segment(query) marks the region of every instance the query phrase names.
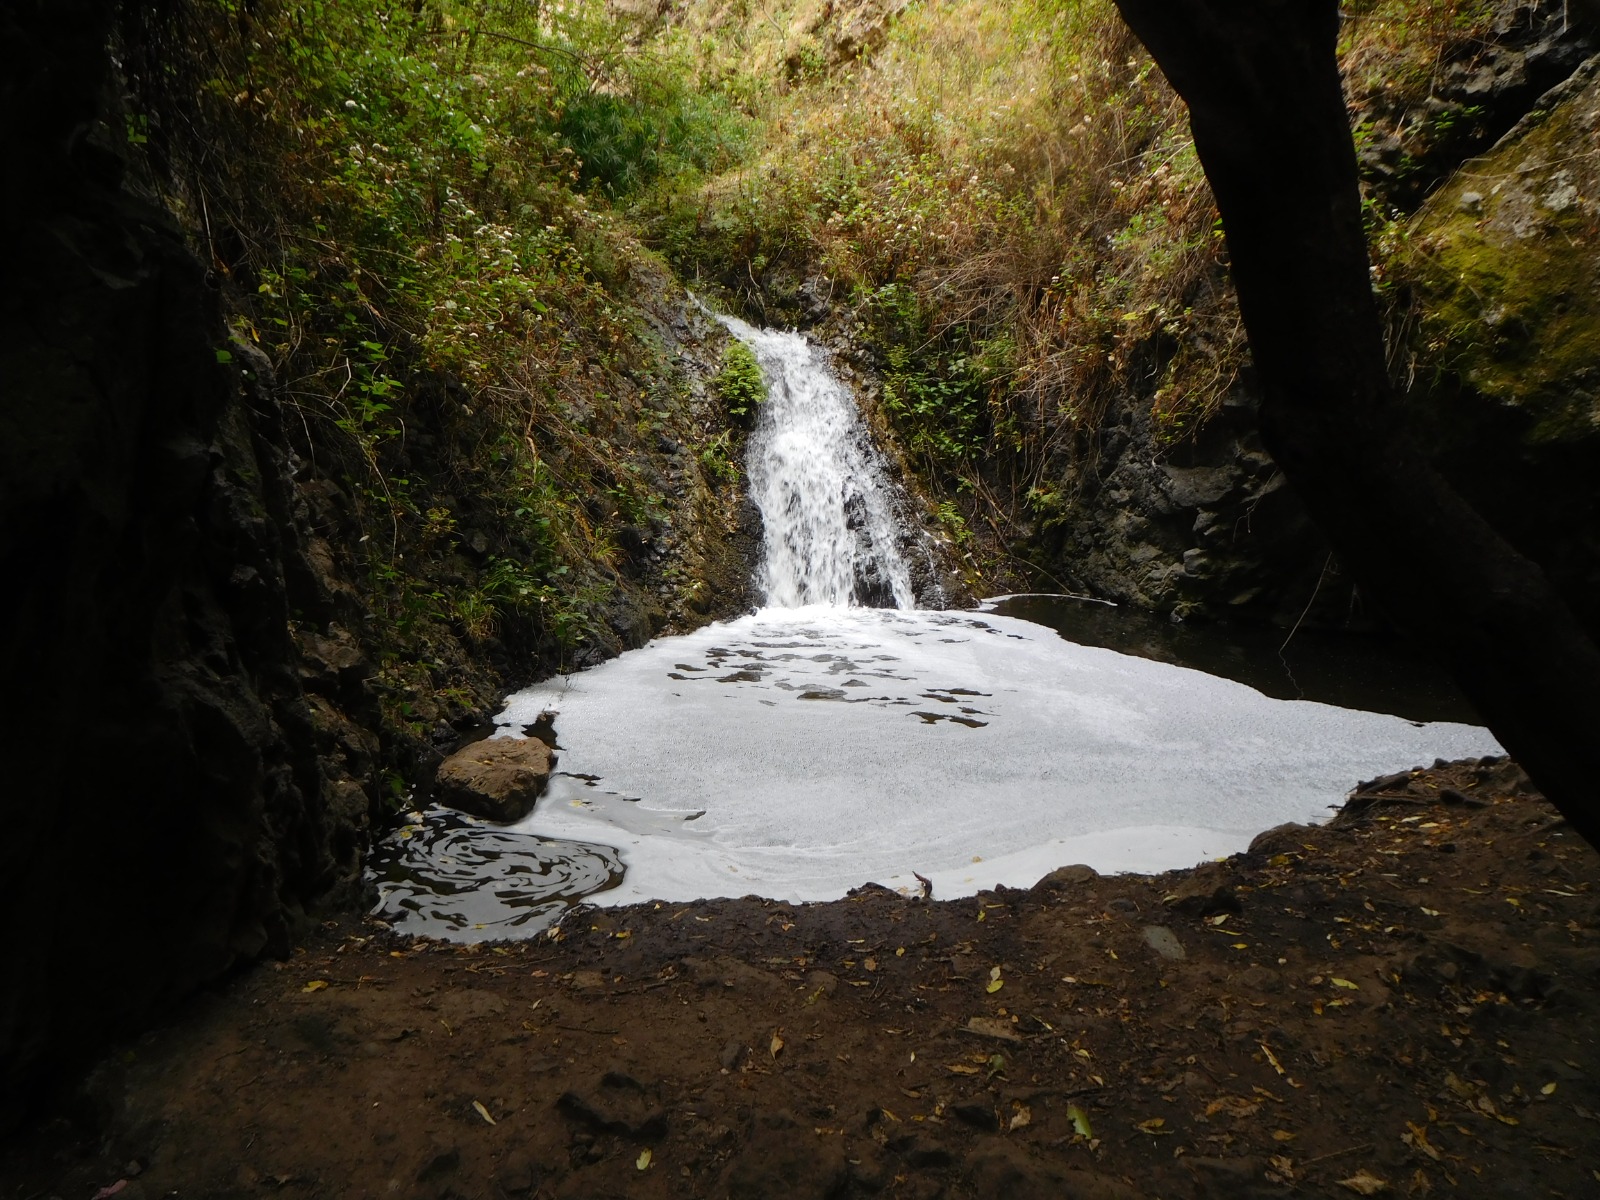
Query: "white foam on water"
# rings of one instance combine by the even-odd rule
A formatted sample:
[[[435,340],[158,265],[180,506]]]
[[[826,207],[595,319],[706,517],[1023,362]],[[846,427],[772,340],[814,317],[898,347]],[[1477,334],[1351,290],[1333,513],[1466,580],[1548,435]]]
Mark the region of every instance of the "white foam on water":
[[[615,846],[627,867],[621,886],[588,897],[603,904],[754,894],[795,901],[831,899],[870,880],[915,891],[913,870],[929,877],[942,899],[999,885],[1027,886],[1058,865],[1083,861],[1104,872],[1168,870],[1240,850],[1261,830],[1283,822],[1324,820],[1357,779],[1448,758],[1502,753],[1487,730],[1269,698],[1250,688],[1196,671],[1066,642],[1041,625],[988,614],[825,607],[770,609],[654,643],[585,672],[548,681],[512,696],[500,721],[515,727],[555,709],[562,775],[518,830]]]

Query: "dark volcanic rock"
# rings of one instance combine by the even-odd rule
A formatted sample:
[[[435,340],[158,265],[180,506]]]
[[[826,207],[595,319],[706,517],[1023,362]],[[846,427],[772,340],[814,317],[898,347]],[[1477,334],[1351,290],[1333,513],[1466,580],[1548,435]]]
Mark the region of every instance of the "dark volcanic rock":
[[[12,928],[0,1005],[0,1126],[10,1122],[40,1080],[59,1077],[59,1060],[127,1032],[240,959],[288,948],[306,903],[356,874],[368,808],[361,785],[324,767],[320,750],[341,740],[306,697],[319,685],[361,704],[361,657],[329,631],[340,609],[298,534],[278,406],[248,349],[229,346],[216,293],[168,215],[122,188],[120,160],[87,136],[109,84],[107,50],[113,4],[82,0],[62,6],[9,6],[0,17],[0,155],[26,187],[6,188],[1,215],[10,234],[8,285],[0,294],[0,592],[0,677],[37,720],[6,723],[2,752],[11,769],[2,809],[11,834],[30,849],[14,862],[7,881],[29,914]],[[93,731],[98,779],[79,771],[85,728]],[[323,644],[300,657],[290,620]]]

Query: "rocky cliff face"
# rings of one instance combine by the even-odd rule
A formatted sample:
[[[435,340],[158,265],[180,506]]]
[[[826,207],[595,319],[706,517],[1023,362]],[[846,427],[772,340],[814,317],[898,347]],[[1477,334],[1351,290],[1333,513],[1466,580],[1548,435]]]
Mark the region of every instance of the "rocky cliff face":
[[[1545,97],[1487,154],[1474,160],[1431,198],[1414,221],[1414,267],[1424,315],[1423,334],[1438,367],[1414,405],[1416,422],[1464,493],[1542,565],[1590,629],[1600,629],[1600,499],[1593,482],[1600,477],[1600,166],[1594,151],[1600,132],[1600,58],[1592,59]]]
[[[8,777],[0,802],[17,847],[8,881],[17,902],[0,994],[0,1121],[9,1125],[60,1066],[145,1023],[237,962],[288,951],[314,905],[359,899],[360,859],[373,827],[508,687],[551,668],[535,638],[454,631],[436,621],[414,638],[376,627],[347,482],[327,475],[304,454],[304,433],[260,353],[225,330],[225,297],[170,212],[126,182],[108,52],[115,6],[102,0],[10,5],[0,20],[0,151],[17,186],[5,189],[5,226],[13,233],[0,321],[0,674],[21,717],[3,727]],[[641,642],[670,621],[691,625],[744,606],[756,540],[736,485],[712,489],[681,434],[703,420],[716,353],[698,348],[711,333],[664,276],[639,324],[646,353],[676,372],[668,431],[653,435],[650,466],[666,510],[646,526],[618,529],[616,560],[592,565],[611,584],[576,657],[598,657]],[[432,471],[442,412],[461,384],[419,374],[404,396],[413,436],[396,470]],[[459,497],[460,528],[428,570],[472,574],[494,548],[492,517]],[[384,665],[403,653],[421,662],[434,686],[399,695]],[[596,520],[616,517],[596,499]]]
[[[91,1045],[153,1013],[244,956],[288,948],[291,924],[306,902],[352,874],[369,803],[361,786],[334,780],[320,758],[329,731],[300,676],[289,612],[313,599],[315,572],[296,538],[273,403],[217,357],[221,328],[217,299],[170,217],[121,188],[119,160],[90,136],[105,76],[110,6],[84,3],[65,15],[54,5],[15,6],[6,21],[5,159],[29,187],[8,189],[13,253],[1,306],[0,564],[7,584],[0,602],[0,676],[27,719],[7,722],[5,813],[19,848],[9,880],[19,902],[0,1009],[0,1091],[12,1118],[27,1094],[19,1082],[70,1045]]]
[[[1592,482],[1597,468],[1596,374],[1600,369],[1593,298],[1599,286],[1593,148],[1597,120],[1592,16],[1557,4],[1507,5],[1493,25],[1493,39],[1439,65],[1436,85],[1418,111],[1400,108],[1367,63],[1349,63],[1348,87],[1359,117],[1366,185],[1375,209],[1392,213],[1391,298],[1397,313],[1392,347],[1415,430],[1451,481],[1518,547],[1545,567],[1580,617],[1600,629],[1600,543]],[[1066,503],[1022,532],[1028,554],[1049,580],[1174,616],[1361,628],[1381,619],[1353,588],[1256,437],[1248,368],[1218,414],[1192,440],[1164,440],[1142,395],[1119,396],[1085,448],[1055,468]]]

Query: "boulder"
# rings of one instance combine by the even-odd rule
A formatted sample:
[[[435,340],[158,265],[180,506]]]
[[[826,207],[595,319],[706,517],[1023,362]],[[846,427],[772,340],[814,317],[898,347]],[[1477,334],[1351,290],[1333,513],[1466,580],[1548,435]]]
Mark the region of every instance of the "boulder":
[[[447,758],[438,770],[434,798],[440,804],[494,821],[510,823],[528,815],[547,784],[555,759],[547,744],[536,739],[495,738],[471,744]]]

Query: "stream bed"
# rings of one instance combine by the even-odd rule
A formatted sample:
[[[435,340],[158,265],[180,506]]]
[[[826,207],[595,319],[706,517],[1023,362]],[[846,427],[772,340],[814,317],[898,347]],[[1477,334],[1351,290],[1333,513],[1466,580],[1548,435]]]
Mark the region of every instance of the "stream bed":
[[[1337,648],[1326,653],[1192,635],[1072,598],[1000,597],[977,613],[918,607],[907,558],[932,554],[823,351],[800,336],[717,318],[755,353],[767,387],[745,457],[750,495],[762,512],[765,550],[756,577],[768,607],[682,636],[663,638],[582,673],[550,679],[513,696],[498,720],[504,737],[556,731],[559,772],[529,818],[504,828],[431,807],[378,843],[368,861],[382,916],[404,931],[468,941],[536,935],[580,900],[600,905],[750,895],[797,901],[835,899],[868,882],[949,899],[998,885],[1028,886],[1057,866],[1083,861],[1101,871],[1157,872],[1236,852],[1272,825],[1323,820],[1359,779],[1448,759],[1501,753],[1444,685],[1417,691],[1424,672],[1387,669]],[[1403,686],[1366,712],[1362,688],[1381,674]]]
[[[1046,626],[994,613],[816,607],[766,610],[653,643],[591,670],[547,681],[513,696],[499,719],[510,736],[552,711],[560,752],[557,776],[529,818],[504,830],[434,808],[396,835],[374,859],[386,916],[408,930],[468,940],[525,935],[546,927],[574,898],[604,904],[753,894],[797,901],[834,899],[869,881],[916,893],[923,875],[941,899],[1002,885],[1027,886],[1056,866],[1083,861],[1102,871],[1157,872],[1236,852],[1271,825],[1324,820],[1358,779],[1434,761],[1502,752],[1485,729],[1270,697],[1252,687],[1188,668],[1067,641]]]

